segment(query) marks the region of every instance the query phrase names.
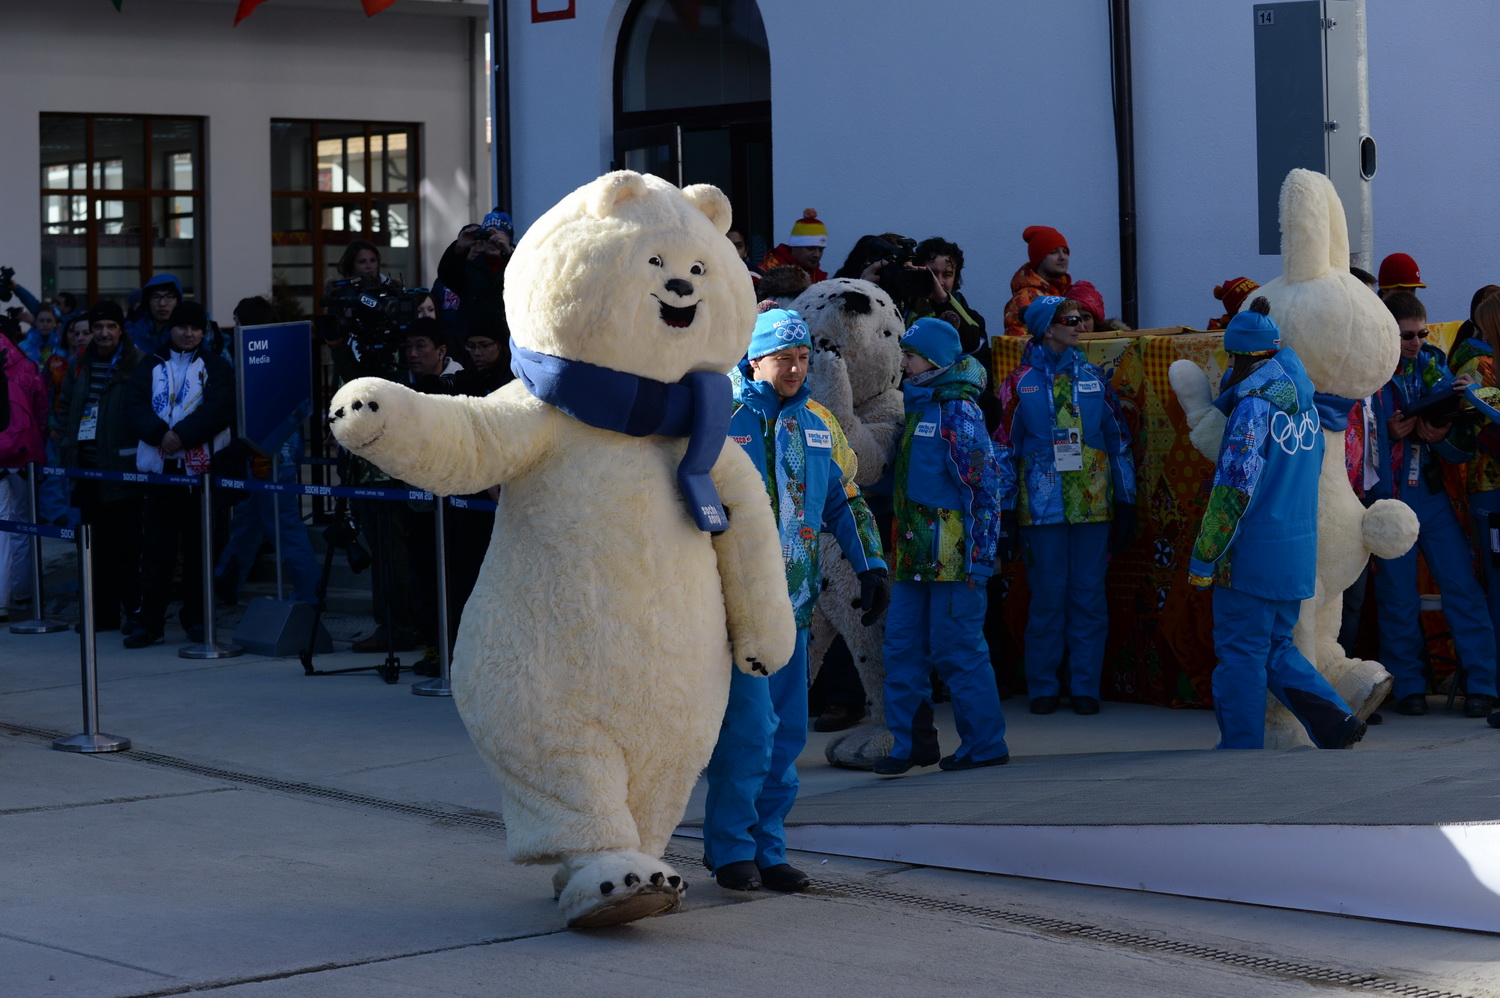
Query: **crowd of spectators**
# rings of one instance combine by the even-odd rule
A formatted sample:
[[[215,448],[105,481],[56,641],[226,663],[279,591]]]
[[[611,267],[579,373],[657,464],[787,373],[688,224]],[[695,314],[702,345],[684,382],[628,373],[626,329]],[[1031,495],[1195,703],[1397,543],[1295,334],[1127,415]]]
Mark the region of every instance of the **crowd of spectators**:
[[[1099,712],[1106,617],[1103,582],[1110,557],[1130,544],[1136,533],[1131,431],[1105,372],[1089,360],[1080,338],[1101,331],[1128,332],[1091,282],[1074,278],[1069,240],[1055,228],[1034,224],[1021,233],[1024,255],[993,325],[964,289],[965,252],[947,238],[874,232],[857,238],[835,276],[874,281],[892,296],[911,329],[952,328],[965,371],[980,371],[979,386],[969,395],[1012,490],[996,507],[996,556],[1050,566],[1031,578],[1024,679],[1030,711],[1050,714],[1065,700],[1081,715]],[[44,302],[12,280],[22,308],[6,316],[0,354],[12,414],[0,432],[0,518],[26,518],[28,466],[44,462],[111,471],[197,475],[210,471],[297,481],[307,441],[295,433],[272,462],[234,443],[234,339],[168,274],[156,274],[132,294],[128,310],[108,299],[88,305],[66,291]],[[1406,413],[1425,398],[1471,384],[1494,387],[1491,359],[1500,342],[1500,287],[1480,288],[1449,355],[1429,344],[1420,270],[1408,254],[1385,259],[1377,276],[1353,271],[1386,300],[1401,331],[1402,362],[1383,391],[1353,403],[1348,434],[1352,486],[1364,499],[1399,498],[1415,508],[1423,527],[1418,549],[1439,585],[1466,686],[1468,714],[1485,717],[1492,707],[1500,592],[1490,518],[1500,513],[1500,427]],[[372,344],[339,323],[321,327],[330,363],[341,380],[370,375],[397,380],[423,393],[485,395],[512,379],[503,295],[515,234],[508,215],[497,210],[458,231],[394,341]],[[96,573],[94,599],[99,630],[122,630],[127,648],[163,641],[168,603],[181,599],[180,621],[190,640],[202,637],[199,501],[190,488],[50,477],[37,484],[43,521],[93,524],[97,554],[112,570]],[[425,649],[418,670],[436,669],[435,541],[431,504],[356,499],[354,513],[375,560],[371,578],[375,626],[354,648],[366,652]],[[1395,710],[1421,714],[1432,678],[1420,625],[1415,553],[1378,567],[1346,594],[1345,646],[1378,655],[1397,678]],[[214,581],[219,600],[233,603],[278,524],[294,600],[319,601],[320,575],[299,503],[257,492],[241,496],[216,537]],[[807,208],[771,252],[753,261],[743,232],[728,233],[763,299],[784,305],[821,279],[829,230],[815,210]],[[492,515],[471,507],[448,512],[451,633],[489,542]],[[380,247],[355,239],[338,263],[342,283],[402,291],[381,269]],[[0,595],[22,603],[30,583],[25,540],[7,537],[0,563]],[[1240,275],[1212,289],[1223,310],[1206,327],[1223,330],[1242,311],[1258,284]],[[864,710],[847,691],[813,703],[822,731],[855,724]],[[344,455],[342,482],[401,492],[407,487],[366,462]],[[269,300],[252,296],[235,308],[234,325],[253,326],[278,320]],[[1007,335],[1025,339],[1020,364],[1004,369],[996,342]],[[994,634],[1000,590],[992,584],[981,627]],[[1367,593],[1379,608],[1374,627],[1357,627]],[[494,488],[471,499],[496,499]]]

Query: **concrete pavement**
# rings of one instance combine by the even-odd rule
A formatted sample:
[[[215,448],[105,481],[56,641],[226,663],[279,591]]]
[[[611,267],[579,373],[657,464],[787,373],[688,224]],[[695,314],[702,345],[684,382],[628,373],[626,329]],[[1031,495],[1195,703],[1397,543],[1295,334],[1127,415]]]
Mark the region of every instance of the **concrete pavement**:
[[[550,870],[507,863],[498,789],[472,749],[449,699],[417,697],[370,674],[305,677],[295,659],[184,660],[175,655],[182,633],[171,628],[168,644],[127,652],[113,633],[99,636],[101,728],[133,739],[130,752],[86,757],[53,751],[50,738],[81,730],[77,635],[16,636],[0,631],[0,984],[5,998],[217,994],[249,996],[720,995],[810,994],[1287,995],[1348,991],[1500,996],[1500,940],[1488,935],[812,854],[793,859],[816,876],[816,890],[804,896],[730,894],[715,887],[697,863],[698,843],[675,838],[671,858],[694,884],[682,912],[615,929],[573,933],[562,928],[550,893]],[[1018,760],[1105,751],[1202,749],[1213,742],[1212,714],[1108,703],[1098,718],[1033,717],[1011,700],[1009,740]],[[1425,753],[1440,775],[1445,756],[1500,733],[1437,711],[1426,718],[1389,717],[1358,750]],[[803,759],[804,799],[867,784],[872,776],[827,768],[815,734]],[[329,629],[345,640],[371,622],[337,613]],[[1423,889],[1421,867],[1370,872]],[[375,662],[345,651],[318,660],[324,668]]]

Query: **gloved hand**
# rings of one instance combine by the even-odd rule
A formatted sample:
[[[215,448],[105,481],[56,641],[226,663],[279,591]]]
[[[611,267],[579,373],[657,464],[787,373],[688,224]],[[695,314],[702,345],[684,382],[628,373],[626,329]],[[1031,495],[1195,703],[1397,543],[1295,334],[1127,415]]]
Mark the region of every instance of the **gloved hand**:
[[[1002,510],[1001,515],[996,556],[1000,562],[1010,562],[1016,559],[1019,553],[1019,534],[1016,510]]]
[[[1114,519],[1110,542],[1110,554],[1120,554],[1129,549],[1135,538],[1137,513],[1134,503],[1116,502],[1114,506]]]
[[[861,587],[860,598],[851,605],[864,611],[860,622],[867,627],[873,625],[886,610],[890,602],[889,591],[885,584],[887,573],[882,569],[871,569],[857,574]]]

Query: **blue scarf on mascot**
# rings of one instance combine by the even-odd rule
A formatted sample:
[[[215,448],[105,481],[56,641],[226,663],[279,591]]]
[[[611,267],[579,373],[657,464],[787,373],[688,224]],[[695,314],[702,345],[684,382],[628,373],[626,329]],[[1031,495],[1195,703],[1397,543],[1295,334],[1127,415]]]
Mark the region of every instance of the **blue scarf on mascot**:
[[[690,512],[700,529],[717,535],[726,529],[729,521],[710,474],[726,439],[734,399],[729,376],[715,372],[691,372],[674,385],[582,362],[532,351],[511,340],[512,371],[534,396],[589,426],[638,437],[656,435],[690,438],[676,477]]]

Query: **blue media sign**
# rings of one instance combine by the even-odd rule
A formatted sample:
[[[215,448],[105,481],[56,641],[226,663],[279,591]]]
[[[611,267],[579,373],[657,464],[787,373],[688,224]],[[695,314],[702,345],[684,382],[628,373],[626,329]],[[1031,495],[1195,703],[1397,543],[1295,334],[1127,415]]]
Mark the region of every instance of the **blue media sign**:
[[[312,326],[308,320],[238,327],[236,374],[238,427],[241,438],[256,452],[266,456],[274,455],[290,436],[300,428],[310,413],[312,402]]]

